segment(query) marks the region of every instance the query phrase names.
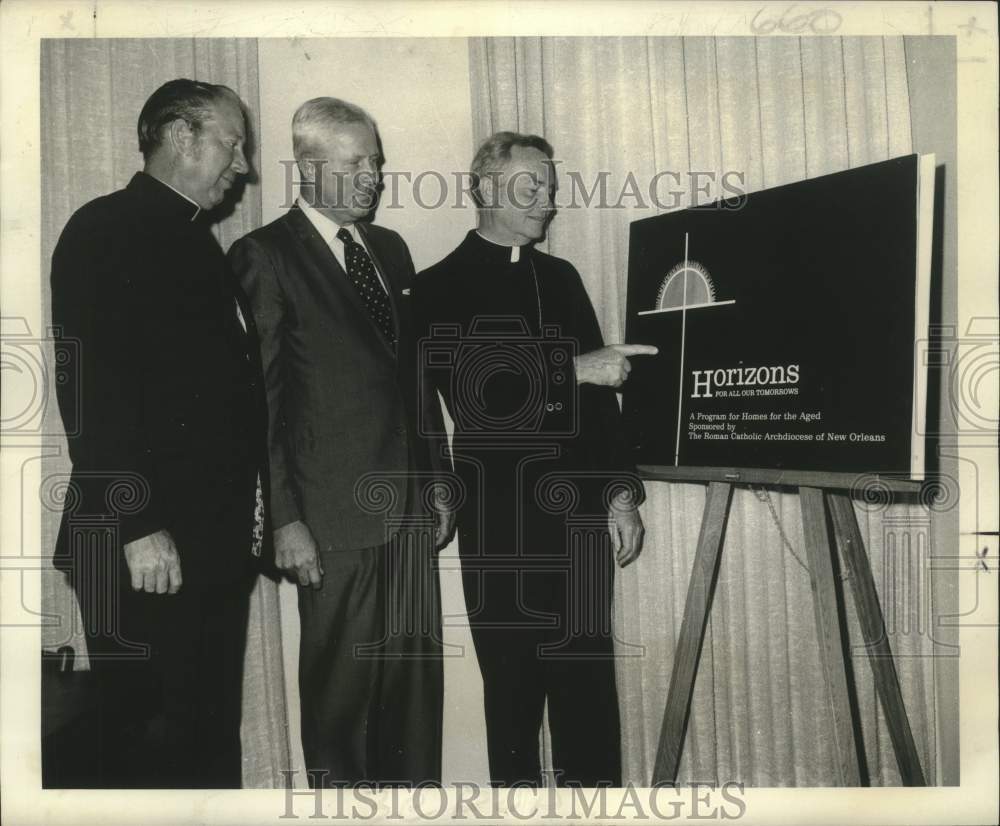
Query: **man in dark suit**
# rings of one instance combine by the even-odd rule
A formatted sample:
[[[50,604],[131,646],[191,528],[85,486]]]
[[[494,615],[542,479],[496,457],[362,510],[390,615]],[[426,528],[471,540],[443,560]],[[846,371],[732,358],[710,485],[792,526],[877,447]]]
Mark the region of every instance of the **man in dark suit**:
[[[303,747],[311,785],[328,785],[353,782],[412,783],[439,781],[443,682],[438,585],[433,556],[451,532],[454,517],[434,493],[442,446],[420,437],[419,422],[441,420],[436,398],[419,393],[416,354],[409,304],[409,288],[414,269],[406,244],[396,233],[367,223],[376,206],[381,154],[375,123],[360,107],[331,97],[304,102],[292,118],[293,150],[302,181],[301,195],[287,214],[235,243],[229,256],[251,301],[260,338],[270,414],[270,457],[276,562],[299,586],[301,633],[299,664]]]
[[[533,245],[543,237],[554,212],[555,175],[551,146],[540,136],[500,132],[483,143],[472,164],[473,193],[479,208],[479,224],[450,255],[419,275],[412,291],[418,327],[425,338],[425,369],[435,376],[455,424],[452,457],[467,494],[458,515],[459,544],[467,609],[483,682],[491,780],[496,784],[540,784],[539,731],[547,702],[556,783],[621,785],[620,732],[611,621],[614,560],[624,567],[638,557],[644,529],[637,508],[644,492],[627,453],[615,392],[630,372],[629,356],[657,351],[644,345],[604,345],[597,319],[578,272],[569,262],[538,251]],[[609,523],[616,546],[612,554]]]
[[[70,574],[80,605],[99,702],[99,733],[92,785],[100,787],[240,787],[242,773],[239,732],[243,661],[249,593],[265,549],[266,407],[252,314],[210,229],[209,211],[221,204],[237,177],[246,173],[244,112],[239,98],[226,87],[179,78],[160,87],[144,105],[138,121],[139,146],[146,163],[124,189],[85,204],[68,222],[54,251],[51,274],[53,320],[72,355],[67,381],[56,388],[73,464],[54,564]]]

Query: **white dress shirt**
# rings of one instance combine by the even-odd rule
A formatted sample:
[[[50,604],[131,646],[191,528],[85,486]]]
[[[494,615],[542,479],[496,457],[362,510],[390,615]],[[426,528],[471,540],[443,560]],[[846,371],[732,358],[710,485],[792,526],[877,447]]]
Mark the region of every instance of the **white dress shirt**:
[[[337,260],[343,270],[347,272],[344,244],[336,235],[341,228],[347,229],[353,239],[367,251],[374,265],[375,261],[362,236],[355,224],[339,225],[333,220],[325,216],[303,200],[300,195],[295,202],[319,233]],[[385,282],[376,264],[374,268],[384,291],[388,294]]]

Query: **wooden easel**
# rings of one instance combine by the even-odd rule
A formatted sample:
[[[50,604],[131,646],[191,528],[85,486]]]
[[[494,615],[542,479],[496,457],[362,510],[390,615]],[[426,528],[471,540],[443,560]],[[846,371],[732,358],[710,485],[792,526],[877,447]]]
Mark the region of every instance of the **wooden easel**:
[[[650,480],[708,482],[708,490],[662,724],[653,778],[654,784],[675,785],[688,723],[694,684],[719,570],[734,484],[791,485],[799,488],[806,550],[808,557],[820,651],[833,715],[839,786],[861,786],[861,766],[864,760],[863,747],[854,733],[860,729],[851,699],[856,689],[848,680],[845,662],[846,651],[838,615],[838,581],[834,574],[834,556],[839,548],[851,585],[869,660],[904,786],[927,785],[908,721],[870,565],[848,491],[859,477],[849,474],[771,471],[767,470],[639,466],[640,475]],[[918,482],[879,478],[882,489],[913,494],[921,489]],[[827,527],[827,510],[831,520],[833,543]]]

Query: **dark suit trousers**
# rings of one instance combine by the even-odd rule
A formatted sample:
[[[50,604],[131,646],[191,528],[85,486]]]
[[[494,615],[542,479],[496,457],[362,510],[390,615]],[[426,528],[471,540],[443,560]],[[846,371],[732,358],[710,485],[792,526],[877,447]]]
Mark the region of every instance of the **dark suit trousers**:
[[[443,700],[443,674],[439,586],[431,535],[425,530],[403,531],[387,545],[353,551],[327,551],[320,553],[324,574],[321,589],[299,587],[301,631],[299,671],[303,749],[311,786],[333,786],[361,782],[412,785],[422,782],[440,783]]]
[[[581,496],[581,504],[570,514],[538,506],[535,483],[551,467],[540,464],[536,471],[517,469],[518,453],[512,450],[482,462],[481,477],[466,480],[470,490],[480,489],[459,512],[459,538],[467,612],[483,680],[491,781],[496,785],[542,784],[538,737],[547,701],[556,784],[575,783],[585,786],[621,783],[620,728],[611,620],[614,568],[604,509]],[[521,481],[520,472],[528,473],[527,482]]]
[[[133,591],[124,557],[119,552],[116,564],[75,569],[70,575],[80,604],[96,690],[99,739],[92,786],[100,788],[239,788],[242,783],[240,732],[243,666],[249,597],[254,580],[248,575],[227,584],[196,584],[189,573],[179,593],[168,595]]]

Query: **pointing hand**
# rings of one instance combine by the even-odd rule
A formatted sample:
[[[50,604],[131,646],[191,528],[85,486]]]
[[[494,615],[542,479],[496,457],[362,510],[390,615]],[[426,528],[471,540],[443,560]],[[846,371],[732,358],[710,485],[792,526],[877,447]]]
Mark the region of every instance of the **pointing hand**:
[[[578,384],[588,383],[619,388],[627,378],[631,368],[628,356],[647,355],[655,355],[659,352],[657,346],[638,344],[613,344],[579,356],[575,360],[576,375]]]

